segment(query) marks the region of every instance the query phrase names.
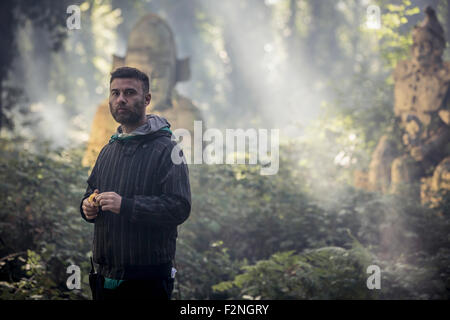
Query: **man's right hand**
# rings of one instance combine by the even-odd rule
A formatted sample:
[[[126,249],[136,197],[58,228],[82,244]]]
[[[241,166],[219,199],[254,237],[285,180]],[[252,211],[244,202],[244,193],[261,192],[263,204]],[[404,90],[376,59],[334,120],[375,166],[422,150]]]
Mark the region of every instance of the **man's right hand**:
[[[88,198],[87,198],[83,200],[83,202],[82,207],[84,215],[86,216],[86,219],[91,220],[96,218],[98,214],[99,210],[99,207],[95,206],[94,205],[94,204],[89,202]],[[95,192],[93,193],[99,193],[99,190],[97,189],[93,191]]]

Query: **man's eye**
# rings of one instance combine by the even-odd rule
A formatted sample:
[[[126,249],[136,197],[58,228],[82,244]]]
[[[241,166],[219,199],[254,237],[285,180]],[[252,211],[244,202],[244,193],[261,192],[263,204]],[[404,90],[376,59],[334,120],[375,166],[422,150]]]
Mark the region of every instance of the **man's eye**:
[[[131,95],[135,92],[132,90],[128,90],[124,92],[126,93],[124,94],[129,95]]]

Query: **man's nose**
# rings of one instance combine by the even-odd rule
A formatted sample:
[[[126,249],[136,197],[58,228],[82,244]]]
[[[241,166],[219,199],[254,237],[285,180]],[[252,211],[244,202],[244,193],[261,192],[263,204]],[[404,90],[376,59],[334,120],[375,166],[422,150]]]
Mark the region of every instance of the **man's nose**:
[[[118,98],[117,101],[119,103],[126,103],[127,101],[125,97],[124,93],[120,93]]]

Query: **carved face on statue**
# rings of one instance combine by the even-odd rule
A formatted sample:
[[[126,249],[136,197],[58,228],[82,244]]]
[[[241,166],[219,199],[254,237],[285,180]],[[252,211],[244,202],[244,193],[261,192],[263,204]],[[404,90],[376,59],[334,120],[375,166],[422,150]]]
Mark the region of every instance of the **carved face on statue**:
[[[412,32],[413,45],[411,49],[412,53],[413,59],[420,67],[428,67],[435,63],[439,63],[442,61],[442,57],[446,44],[443,29],[436,17],[435,11],[428,7],[426,10],[426,18],[419,25],[415,26]]]
[[[144,19],[140,20],[138,24],[132,29],[128,42],[128,48],[125,60],[125,65],[139,69],[146,73],[150,79],[150,91],[152,95],[152,102],[148,109],[155,110],[163,110],[171,106],[171,94],[176,82],[176,70],[177,64],[175,43],[172,32],[169,27],[162,19],[155,15],[150,15]]]
[[[428,66],[432,64],[434,59],[432,43],[430,41],[426,40],[418,43],[414,43],[412,47],[412,51],[414,59],[420,66]]]

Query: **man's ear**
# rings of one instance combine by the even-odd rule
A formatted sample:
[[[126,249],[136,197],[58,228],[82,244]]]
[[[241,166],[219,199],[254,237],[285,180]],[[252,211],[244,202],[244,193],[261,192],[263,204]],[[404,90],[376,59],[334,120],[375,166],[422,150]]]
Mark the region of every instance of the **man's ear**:
[[[149,93],[145,95],[145,105],[148,106],[151,100],[151,94]]]

